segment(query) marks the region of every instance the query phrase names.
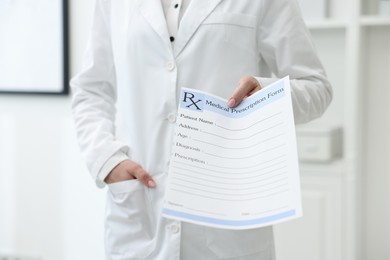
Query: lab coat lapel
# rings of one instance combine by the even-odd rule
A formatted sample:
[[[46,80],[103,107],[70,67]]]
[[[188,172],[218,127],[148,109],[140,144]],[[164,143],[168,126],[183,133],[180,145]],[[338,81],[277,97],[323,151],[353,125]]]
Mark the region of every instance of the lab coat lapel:
[[[192,0],[184,16],[181,21],[174,49],[174,56],[178,57],[185,47],[201,24],[210,14],[222,0]]]
[[[141,13],[148,22],[153,29],[161,38],[164,43],[168,48],[171,52],[172,50],[171,44],[170,42],[169,35],[163,9],[162,10],[162,5],[161,0],[139,0],[138,2],[138,6]]]

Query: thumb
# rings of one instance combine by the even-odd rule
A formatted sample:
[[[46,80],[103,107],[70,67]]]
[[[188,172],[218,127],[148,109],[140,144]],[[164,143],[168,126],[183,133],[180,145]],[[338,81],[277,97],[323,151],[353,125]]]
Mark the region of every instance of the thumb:
[[[261,85],[260,84],[254,77],[250,76],[246,76],[240,79],[238,87],[236,88],[228,102],[228,106],[231,107],[235,107],[239,105],[245,97],[249,96],[255,92],[261,89]]]

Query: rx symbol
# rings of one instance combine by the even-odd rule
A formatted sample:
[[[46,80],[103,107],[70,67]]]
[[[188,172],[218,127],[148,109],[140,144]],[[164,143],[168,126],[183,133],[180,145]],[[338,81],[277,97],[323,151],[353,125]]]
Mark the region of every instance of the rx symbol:
[[[196,104],[203,100],[199,99],[196,101],[194,101],[195,95],[191,93],[187,92],[184,92],[184,97],[183,102],[187,103],[188,101],[186,100],[188,100],[192,103],[188,105],[185,107],[190,108],[191,106],[195,106],[197,110],[201,110],[201,108]]]

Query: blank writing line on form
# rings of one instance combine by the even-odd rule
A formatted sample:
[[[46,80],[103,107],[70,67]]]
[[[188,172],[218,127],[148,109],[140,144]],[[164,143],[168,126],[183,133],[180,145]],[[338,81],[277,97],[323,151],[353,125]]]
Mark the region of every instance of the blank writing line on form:
[[[234,184],[237,185],[246,184],[238,181],[242,180],[246,180],[247,181],[250,179],[258,179],[261,177],[263,177],[271,175],[271,178],[276,176],[277,175],[272,175],[270,174],[286,168],[286,166],[281,166],[283,167],[266,172],[260,173],[262,174],[253,175],[250,177],[244,177],[239,174],[238,174],[234,177],[229,177],[218,175],[214,175],[201,172],[199,172],[188,170],[184,172],[173,171],[173,173],[178,174],[182,176],[186,176],[191,178],[202,179],[198,176],[199,175],[200,175],[204,176],[208,178],[213,178],[227,180],[235,180]],[[198,174],[198,175],[189,175],[189,174],[193,173]],[[261,181],[266,180],[266,178],[262,178]],[[252,181],[248,183],[254,183],[254,180],[252,180]],[[231,184],[233,183],[224,183],[227,184]],[[204,180],[209,180],[207,179],[206,179]]]
[[[270,127],[257,132],[249,136],[240,138],[231,138],[224,136],[220,135],[205,131],[202,131],[202,133],[203,133],[215,136],[223,139],[235,141],[239,141],[248,139],[253,137],[262,133],[278,127],[279,127],[285,123],[282,122],[277,124],[276,124]]]
[[[282,133],[265,139],[252,145],[243,147],[229,147],[223,146],[209,142],[204,141],[197,139],[192,139],[192,140],[206,144],[207,144],[221,148],[226,149],[236,150],[252,148],[261,144],[265,143],[265,142],[273,140],[286,134]]]
[[[191,211],[198,212],[200,212],[213,215],[220,216],[226,216],[226,214],[224,214],[208,211],[202,210],[186,207],[185,208]]]
[[[250,196],[258,194],[260,194],[275,190],[288,185],[286,182],[274,187],[267,189],[263,190],[259,190],[255,192],[245,193],[236,193],[238,192],[232,193],[225,193],[213,191],[202,189],[197,188],[192,186],[188,186],[180,184],[174,183],[174,182],[171,184],[181,188],[185,188],[194,191],[199,191],[213,194],[217,195],[228,196]],[[231,190],[227,190],[225,191],[229,191]]]
[[[174,191],[181,192],[185,194],[201,197],[216,200],[226,201],[239,202],[255,200],[263,198],[267,198],[278,195],[288,192],[288,189],[277,192],[270,194],[262,196],[259,196],[251,198],[235,199],[219,198],[208,196],[202,194],[198,194],[185,191],[177,189],[171,189]]]
[[[289,208],[288,206],[284,206],[270,210],[263,211],[259,212],[252,213],[252,215],[263,215],[267,213],[272,213],[270,212],[278,211]]]
[[[284,142],[283,144],[278,145],[274,147],[264,150],[260,152],[258,152],[254,154],[242,157],[229,157],[217,155],[216,154],[206,153],[205,154],[216,157],[224,159],[233,159],[231,160],[245,159],[252,158],[259,155],[270,151],[275,150],[284,146],[285,146]]]
[[[251,182],[246,184],[252,185],[248,187],[247,186],[243,186],[239,188],[233,188],[228,185],[234,186],[231,184],[224,184],[223,182],[223,186],[210,185],[208,184],[200,183],[196,181],[190,181],[187,179],[183,179],[178,177],[174,177],[172,180],[176,185],[183,185],[183,183],[201,186],[205,188],[209,188],[223,190],[235,191],[250,190],[254,189],[258,190],[259,188],[263,188],[268,186],[282,183],[282,181],[285,181],[285,177],[265,183],[263,182],[264,180],[256,182]],[[280,175],[283,175],[287,172],[284,172],[272,178],[277,177]],[[262,185],[260,185],[256,183],[260,183]],[[239,185],[233,185],[236,187]],[[216,184],[221,184],[219,183],[213,183]],[[176,182],[181,182],[180,184]]]
[[[217,180],[213,182],[210,183],[214,185],[207,185],[206,183],[205,188],[206,186],[213,187],[218,187],[215,185],[222,185],[222,187],[227,187],[225,188],[229,189],[233,187],[240,187],[244,189],[253,187],[253,185],[257,185],[257,188],[262,187],[286,180],[286,176],[287,172],[281,172],[281,173],[259,180],[247,182],[233,183],[229,183],[219,180]],[[176,176],[172,178],[172,180],[176,180],[188,183],[194,184],[203,185],[198,183],[204,181],[207,183],[209,183],[207,179],[199,177],[182,174],[182,175],[184,179],[181,178]]]
[[[214,173],[226,175],[236,175],[237,173],[238,172],[234,172],[220,171],[212,170],[202,167],[196,166],[186,163],[175,161],[175,163],[201,170],[205,170],[209,172]],[[243,174],[248,174],[257,173],[266,169],[270,168],[274,166],[278,166],[283,165],[286,161],[287,160],[282,160],[262,168],[254,169],[250,171],[241,171],[238,173]],[[172,168],[184,170],[188,170],[188,168],[183,168],[175,166]]]
[[[248,169],[256,167],[260,165],[264,164],[277,160],[281,158],[285,158],[286,156],[286,154],[282,154],[282,155],[276,157],[265,161],[254,164],[249,166],[233,167],[228,167],[214,164],[210,163],[207,165],[209,166],[221,169],[229,169],[233,170]],[[180,163],[179,161],[178,163]]]
[[[226,130],[233,131],[241,131],[246,130],[256,125],[272,118],[278,115],[281,115],[282,113],[283,112],[279,112],[277,113],[276,113],[268,117],[258,121],[247,127],[238,129],[234,129],[221,126],[217,124],[215,125],[218,127]]]

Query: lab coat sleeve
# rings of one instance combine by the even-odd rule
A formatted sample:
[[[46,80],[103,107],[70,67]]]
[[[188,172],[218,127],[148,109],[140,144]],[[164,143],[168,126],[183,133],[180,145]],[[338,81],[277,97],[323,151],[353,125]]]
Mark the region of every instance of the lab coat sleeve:
[[[96,0],[94,16],[91,33],[84,59],[84,64],[81,73],[74,77],[71,81],[71,85],[73,96],[71,105],[78,139],[81,152],[86,162],[88,168],[93,178],[99,187],[103,187],[105,178],[113,168],[122,161],[126,159],[129,148],[127,146],[115,139],[115,126],[114,126],[116,110],[115,106],[116,100],[116,80],[110,36],[109,15],[109,1],[103,0]]]
[[[291,90],[295,122],[298,123],[304,123],[321,116],[331,102],[332,96],[332,90],[322,65],[317,55],[309,33],[303,20],[296,0],[263,0],[263,14],[259,17],[258,30],[258,48],[261,59],[267,64],[275,78],[269,78],[259,77],[257,78],[261,85],[265,86],[279,79],[288,75],[290,76]]]

